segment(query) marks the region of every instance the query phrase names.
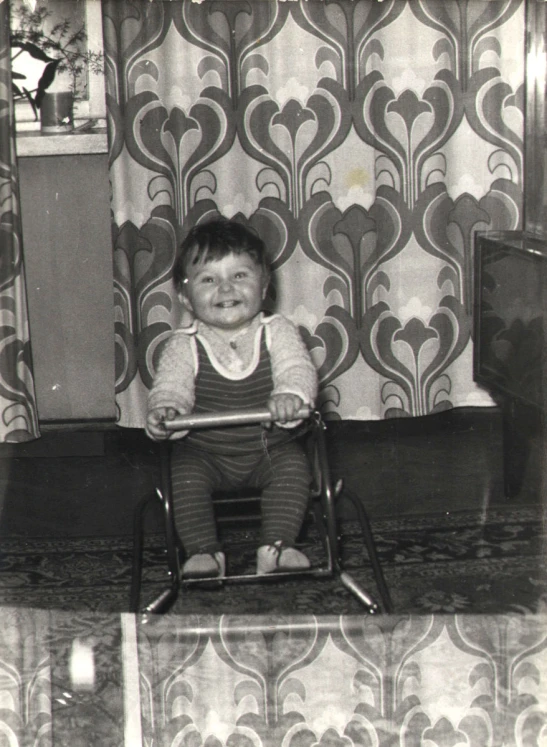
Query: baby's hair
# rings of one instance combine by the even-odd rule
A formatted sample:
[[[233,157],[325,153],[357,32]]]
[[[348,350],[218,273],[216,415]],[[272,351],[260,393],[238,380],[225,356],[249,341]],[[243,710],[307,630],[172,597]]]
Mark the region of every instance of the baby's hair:
[[[265,278],[269,277],[270,265],[265,245],[261,238],[254,231],[235,221],[219,218],[195,226],[191,229],[182,243],[173,270],[173,281],[178,292],[183,289],[189,265],[219,260],[230,254],[247,254],[262,268]]]

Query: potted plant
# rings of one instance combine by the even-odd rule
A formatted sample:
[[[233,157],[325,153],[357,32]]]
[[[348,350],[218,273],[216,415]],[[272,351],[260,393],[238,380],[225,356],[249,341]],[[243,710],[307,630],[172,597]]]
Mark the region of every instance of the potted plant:
[[[74,30],[69,19],[51,21],[52,13],[46,8],[31,10],[22,4],[12,9],[12,25],[10,39],[12,54],[12,74],[14,98],[28,101],[37,120],[39,111],[43,131],[60,132],[73,130],[73,102],[85,95],[87,74],[104,74],[103,53],[90,51],[86,48],[86,32],[83,25]],[[22,66],[18,66],[18,61],[23,59],[26,54],[41,66],[41,74],[35,87],[29,88],[22,83],[29,78]],[[55,91],[47,91],[55,83]]]

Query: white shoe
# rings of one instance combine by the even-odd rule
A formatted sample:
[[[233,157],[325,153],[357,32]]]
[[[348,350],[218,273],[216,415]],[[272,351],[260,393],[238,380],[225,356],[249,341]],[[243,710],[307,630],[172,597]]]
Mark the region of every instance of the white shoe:
[[[182,573],[182,578],[213,578],[225,576],[225,554],[219,551],[214,553],[198,553],[189,557],[187,561],[183,564]]]
[[[293,547],[283,547],[282,541],[278,541],[273,544],[260,546],[257,552],[257,575],[263,575],[277,571],[285,571],[304,570],[310,567],[310,561],[302,552]]]

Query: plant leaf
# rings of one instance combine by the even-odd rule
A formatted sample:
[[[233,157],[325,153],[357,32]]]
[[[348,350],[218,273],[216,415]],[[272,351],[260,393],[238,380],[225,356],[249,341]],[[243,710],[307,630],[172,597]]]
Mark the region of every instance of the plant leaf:
[[[34,98],[32,95],[32,93],[25,88],[23,88],[23,91],[25,96],[30,104],[34,114],[36,121],[38,118],[38,113]]]
[[[60,60],[56,60],[47,64],[42,75],[38,83],[35,99],[36,106],[40,108],[46,90],[54,80],[57,68],[60,63]]]
[[[32,57],[43,62],[50,62],[55,60],[49,56],[41,49],[36,45],[30,42],[23,42],[21,43],[16,43],[12,45],[20,48],[28,53]]]

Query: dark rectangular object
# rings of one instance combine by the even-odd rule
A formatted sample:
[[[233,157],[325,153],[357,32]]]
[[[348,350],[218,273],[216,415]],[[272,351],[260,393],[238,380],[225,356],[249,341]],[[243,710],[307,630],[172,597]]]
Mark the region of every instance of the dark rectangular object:
[[[547,304],[547,243],[522,231],[477,233],[475,244],[474,379],[492,392],[543,410],[545,386],[545,327]]]
[[[115,348],[111,221],[108,184],[108,160],[106,154],[23,158],[19,162],[26,281],[35,388],[40,423],[55,421],[76,422],[115,419]]]

